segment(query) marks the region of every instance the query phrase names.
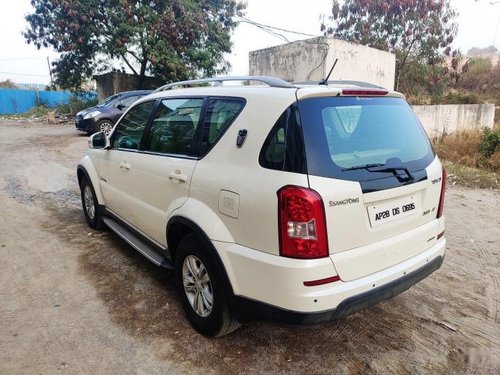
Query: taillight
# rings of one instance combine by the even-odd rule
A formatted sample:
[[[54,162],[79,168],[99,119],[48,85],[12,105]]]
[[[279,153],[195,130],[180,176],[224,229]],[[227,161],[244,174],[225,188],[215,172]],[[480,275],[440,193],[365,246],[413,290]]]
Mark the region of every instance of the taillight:
[[[323,202],[318,193],[310,189],[293,186],[286,186],[278,191],[278,200],[280,243],[280,255],[295,258],[319,258],[328,256],[328,248],[326,226],[325,214]]]
[[[445,193],[446,185],[446,172],[443,166],[442,171],[442,181],[440,197],[437,215],[437,219],[438,218],[442,217],[444,208]]]

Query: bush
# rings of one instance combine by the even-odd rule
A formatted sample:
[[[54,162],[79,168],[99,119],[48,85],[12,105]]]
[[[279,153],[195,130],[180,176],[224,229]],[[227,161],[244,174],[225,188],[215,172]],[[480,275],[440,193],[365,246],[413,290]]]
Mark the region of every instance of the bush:
[[[478,94],[474,93],[466,93],[454,91],[450,91],[445,95],[441,97],[437,97],[433,98],[433,104],[482,104],[484,101]]]
[[[51,109],[44,105],[37,105],[29,110],[29,111],[23,114],[22,113],[22,117],[35,118],[42,118],[46,117],[48,112],[52,111]]]
[[[460,131],[445,136],[439,140],[435,140],[434,147],[440,158],[459,165],[474,168],[485,168],[494,171],[500,170],[500,128],[492,129],[487,128],[482,131],[476,130]]]
[[[478,151],[481,140],[481,132],[478,130],[470,130],[468,131],[459,131],[446,135],[441,138],[439,142],[435,143],[434,147],[440,158],[469,167],[479,167],[481,156]]]
[[[500,128],[494,129],[484,128],[479,147],[479,151],[483,158],[486,159],[490,158],[494,154],[500,150]]]
[[[8,79],[7,80],[1,81],[0,82],[0,88],[8,88],[13,89],[17,88],[17,85],[12,81]]]
[[[95,106],[98,102],[96,94],[92,92],[75,92],[71,97],[69,103],[59,106],[57,109],[60,113],[70,115],[74,115],[78,112],[89,107]]]

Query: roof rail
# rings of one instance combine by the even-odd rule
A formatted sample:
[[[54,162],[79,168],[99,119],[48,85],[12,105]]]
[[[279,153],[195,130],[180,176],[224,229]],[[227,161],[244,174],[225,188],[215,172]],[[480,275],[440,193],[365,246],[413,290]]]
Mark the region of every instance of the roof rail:
[[[351,80],[330,80],[329,79],[328,84],[337,85],[341,84],[344,85],[354,85],[356,86],[368,88],[385,89],[384,87],[373,84],[368,82]],[[310,80],[310,81],[297,82],[293,82],[294,85],[319,85],[321,81],[314,81]]]
[[[181,85],[186,87],[210,83],[216,83],[221,86],[223,82],[230,81],[234,81],[261,82],[266,84],[271,87],[284,88],[294,88],[295,86],[283,80],[274,77],[266,76],[232,76],[228,77],[220,77],[210,78],[191,80],[181,81],[167,84],[158,88],[153,92],[156,92],[170,90]]]

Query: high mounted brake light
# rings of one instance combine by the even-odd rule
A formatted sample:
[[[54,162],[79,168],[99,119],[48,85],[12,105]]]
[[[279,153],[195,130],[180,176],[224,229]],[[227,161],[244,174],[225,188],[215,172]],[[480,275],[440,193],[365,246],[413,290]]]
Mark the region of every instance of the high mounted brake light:
[[[325,214],[323,202],[318,193],[310,189],[293,186],[286,186],[278,191],[278,200],[280,243],[280,255],[293,258],[311,259],[316,258],[327,257],[329,252],[328,249]]]
[[[343,89],[342,92],[343,95],[360,96],[380,96],[387,95],[389,91],[385,90],[367,90],[347,89]]]

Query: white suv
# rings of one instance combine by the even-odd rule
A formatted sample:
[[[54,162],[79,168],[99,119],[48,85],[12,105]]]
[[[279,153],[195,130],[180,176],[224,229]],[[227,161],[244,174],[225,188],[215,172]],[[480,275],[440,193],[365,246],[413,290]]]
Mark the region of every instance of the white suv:
[[[333,320],[399,294],[438,269],[443,262],[445,249],[443,206],[445,183],[445,173],[423,129],[402,94],[359,82],[340,82],[293,84],[271,77],[232,77],[182,82],[165,86],[135,103],[120,119],[108,138],[100,132],[89,139],[90,148],[77,168],[85,217],[92,229],[107,226],[155,264],[176,270],[176,279],[188,319],[199,332],[208,336],[223,335],[254,319],[273,319],[295,324],[309,324]],[[250,81],[264,83],[236,86],[221,83],[229,80]]]

